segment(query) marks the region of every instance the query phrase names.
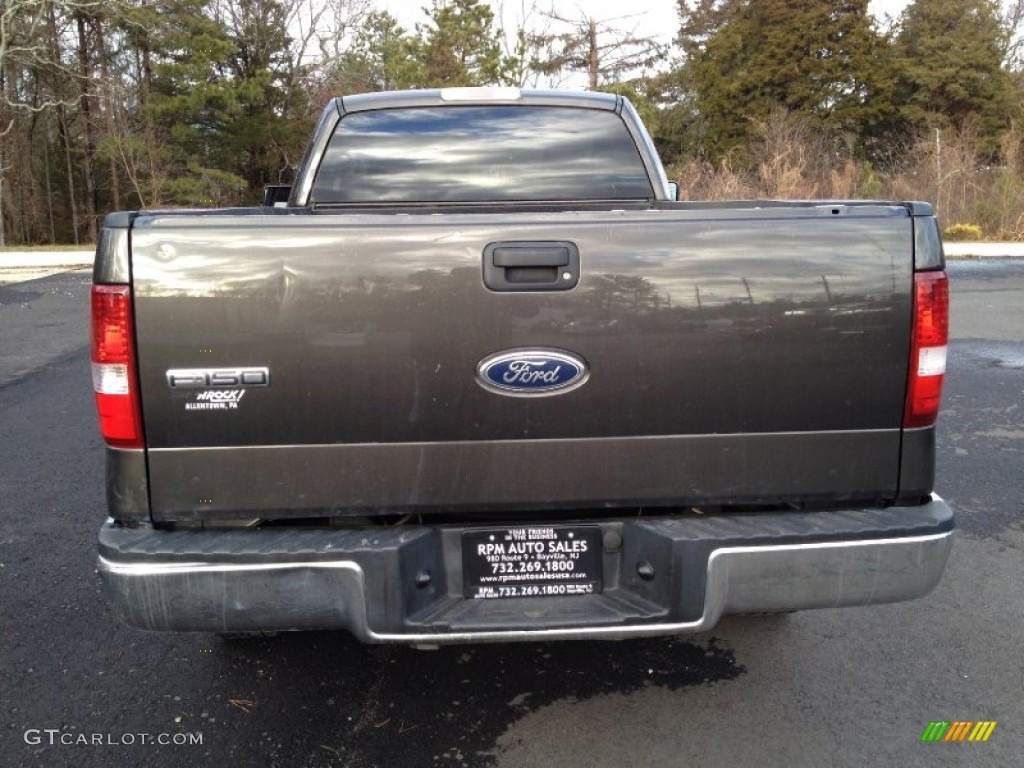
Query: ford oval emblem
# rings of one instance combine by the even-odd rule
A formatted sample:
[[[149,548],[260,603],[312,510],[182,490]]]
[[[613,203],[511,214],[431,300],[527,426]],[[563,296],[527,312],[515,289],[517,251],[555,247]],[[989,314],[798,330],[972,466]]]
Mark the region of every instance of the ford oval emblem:
[[[589,375],[589,370],[585,361],[578,356],[563,350],[529,348],[503,351],[484,358],[477,367],[477,381],[487,390],[504,395],[517,396],[540,396],[558,394],[570,391],[585,383]]]

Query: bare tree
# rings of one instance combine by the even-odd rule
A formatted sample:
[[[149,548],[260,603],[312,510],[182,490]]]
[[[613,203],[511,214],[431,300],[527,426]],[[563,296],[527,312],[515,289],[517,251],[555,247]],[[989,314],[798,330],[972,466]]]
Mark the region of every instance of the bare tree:
[[[52,38],[65,32],[54,22],[58,16],[65,20],[100,8],[102,3],[91,0],[4,0],[0,13],[0,247],[6,245],[5,211],[7,204],[5,184],[12,166],[7,153],[7,139],[20,117],[49,111],[59,107],[67,108],[76,105],[82,97],[81,88],[67,93],[56,89],[46,92],[26,86],[21,74],[48,72],[54,75],[53,80],[61,79],[74,83],[78,74],[61,59],[62,46]]]
[[[535,68],[534,63],[549,58],[551,43],[557,36],[551,31],[554,23],[549,16],[538,9],[536,2],[519,1],[515,16],[511,21],[511,30],[506,24],[510,22],[508,6],[501,0],[497,0],[495,16],[502,21],[501,36],[503,60],[503,71],[509,85],[524,87],[539,87],[546,76],[550,86],[560,85],[565,73],[541,72]]]
[[[567,72],[585,73],[590,90],[621,81],[624,77],[637,74],[650,67],[662,57],[665,48],[653,38],[640,36],[636,31],[635,14],[601,21],[591,16],[580,7],[578,16],[573,17],[557,13],[553,9],[545,12],[544,16],[565,30],[554,34],[548,32],[537,36],[545,51],[532,62],[532,66],[541,73],[552,75]]]
[[[303,64],[315,63],[316,67],[329,67],[335,64],[349,47],[353,33],[359,29],[373,5],[371,0],[294,0],[289,21],[289,28],[296,30],[294,46],[297,60]]]
[[[1002,25],[1004,29],[1003,60],[1006,67],[1014,71],[1020,71],[1024,66],[1024,0],[1012,0],[1002,5]]]

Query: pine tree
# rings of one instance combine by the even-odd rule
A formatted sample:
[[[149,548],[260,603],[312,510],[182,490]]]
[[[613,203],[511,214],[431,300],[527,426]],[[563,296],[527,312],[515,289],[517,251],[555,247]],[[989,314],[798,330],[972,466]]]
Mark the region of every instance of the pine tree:
[[[914,0],[900,17],[898,34],[894,43],[895,60],[897,65],[897,97],[905,129],[914,130],[949,126],[960,130],[970,121],[976,121],[980,133],[978,152],[992,158],[998,153],[1000,135],[1014,117],[1016,97],[1013,78],[1002,66],[1007,34],[1000,20],[998,4],[993,0]]]
[[[222,205],[256,201],[264,184],[279,182],[291,160],[299,155],[305,137],[292,122],[305,113],[302,89],[287,87],[298,64],[292,57],[287,29],[289,7],[284,0],[162,0],[152,16],[149,38],[153,49],[153,91],[147,108],[162,135],[167,166],[173,171],[164,185],[172,203]]]
[[[296,130],[292,120],[304,113],[304,95],[301,89],[287,88],[293,69],[299,65],[291,57],[287,24],[290,7],[282,0],[229,0],[220,4],[232,53],[227,63],[234,107],[233,119],[226,123],[222,135],[223,148],[228,157],[227,168],[246,179],[249,200],[254,199],[266,184],[281,181],[281,175],[287,168],[287,159],[299,156],[306,137]]]
[[[341,58],[331,77],[333,87],[339,94],[395,90],[411,87],[416,80],[420,68],[414,58],[418,41],[403,28],[392,15],[385,11],[376,11],[368,14],[351,47]]]
[[[215,185],[209,172],[216,168],[222,174],[234,166],[225,150],[222,138],[225,126],[240,114],[227,63],[236,52],[224,23],[211,17],[208,0],[162,0],[158,5],[142,7],[149,22],[149,41],[152,46],[152,91],[146,108],[157,130],[157,139],[163,146],[164,162],[170,172],[164,191],[173,203],[192,205],[235,203],[238,197],[224,194],[224,178],[218,175]],[[229,186],[243,187],[244,182],[238,177]]]
[[[500,39],[501,31],[494,29],[494,15],[489,5],[478,0],[433,0],[433,6],[428,11],[429,23],[416,25],[419,40],[413,52],[419,65],[415,87],[448,87],[496,84],[504,81]]]
[[[873,129],[887,120],[889,78],[886,73],[883,41],[874,29],[866,0],[694,0],[680,0],[682,24],[678,41],[686,56],[684,78],[694,95],[694,104],[701,117],[702,143],[705,153],[716,159],[747,145],[753,133],[752,121],[763,120],[779,108],[806,116],[814,125],[830,133],[848,136],[862,144]]]

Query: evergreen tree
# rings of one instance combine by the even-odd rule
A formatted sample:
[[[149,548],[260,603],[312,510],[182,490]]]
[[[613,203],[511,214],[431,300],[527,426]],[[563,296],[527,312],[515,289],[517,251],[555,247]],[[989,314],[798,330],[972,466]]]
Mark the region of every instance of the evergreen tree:
[[[299,155],[306,138],[294,125],[306,113],[302,88],[289,87],[299,64],[291,54],[286,25],[290,9],[285,0],[160,0],[159,5],[140,8],[140,13],[148,13],[148,45],[152,47],[152,90],[147,107],[166,147],[165,158],[169,173],[164,187],[173,203],[222,205],[257,201],[264,184],[281,181],[291,161]]]
[[[153,120],[168,172],[164,190],[171,202],[190,205],[231,204],[239,200],[238,188],[245,185],[240,177],[230,178],[230,169],[237,168],[222,140],[225,126],[241,114],[227,63],[237,53],[225,25],[210,15],[207,0],[161,0],[160,4],[138,8],[135,23],[148,24],[148,42],[152,47],[152,88],[146,108]]]
[[[678,40],[686,56],[685,77],[701,119],[703,149],[715,159],[747,144],[752,136],[752,120],[764,120],[778,107],[807,116],[815,126],[830,133],[848,135],[861,143],[888,119],[890,78],[885,69],[884,42],[874,29],[866,0],[680,0],[682,24]]]
[[[399,25],[396,19],[386,11],[369,13],[362,27],[356,35],[351,48],[341,58],[333,74],[332,83],[339,94],[395,90],[411,87],[417,78],[420,68],[415,58],[418,41]]]
[[[289,89],[293,71],[300,64],[292,59],[287,24],[290,8],[284,0],[228,0],[220,5],[232,53],[227,62],[234,106],[232,117],[223,127],[222,143],[228,156],[228,168],[246,179],[250,201],[255,201],[265,184],[283,181],[281,177],[288,170],[288,159],[298,157],[307,138],[297,131],[293,121],[305,113],[303,89]]]
[[[433,6],[428,11],[429,23],[417,25],[418,41],[413,52],[418,65],[414,86],[419,87],[448,87],[498,84],[504,80],[500,40],[501,32],[494,28],[494,15],[489,5],[478,0],[433,0]]]
[[[904,127],[912,131],[947,126],[962,128],[971,120],[977,120],[980,131],[978,151],[991,158],[998,154],[1000,135],[1014,117],[1017,97],[1012,76],[1002,67],[1007,35],[1000,19],[999,7],[995,0],[914,0],[901,15],[894,47],[897,66],[897,98]]]

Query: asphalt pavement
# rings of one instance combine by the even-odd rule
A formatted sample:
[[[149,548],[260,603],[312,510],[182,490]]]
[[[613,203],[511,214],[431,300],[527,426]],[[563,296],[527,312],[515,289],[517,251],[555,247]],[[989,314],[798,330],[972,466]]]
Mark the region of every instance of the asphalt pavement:
[[[102,600],[95,570],[95,539],[103,514],[103,452],[92,405],[87,344],[88,274],[74,271],[0,286],[0,766],[495,766],[615,766],[1020,766],[1024,746],[1024,260],[951,262],[953,338],[939,438],[938,489],[958,514],[959,530],[945,579],[929,597],[907,604],[806,612],[784,617],[731,617],[702,635],[658,640],[452,647],[434,651],[360,645],[341,633],[317,632],[233,644],[208,635],[153,635],[121,627]],[[985,743],[921,743],[923,730],[935,720],[997,721]]]

